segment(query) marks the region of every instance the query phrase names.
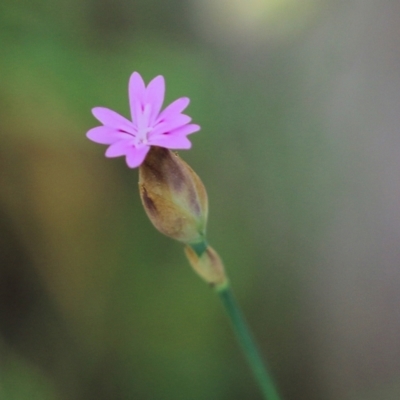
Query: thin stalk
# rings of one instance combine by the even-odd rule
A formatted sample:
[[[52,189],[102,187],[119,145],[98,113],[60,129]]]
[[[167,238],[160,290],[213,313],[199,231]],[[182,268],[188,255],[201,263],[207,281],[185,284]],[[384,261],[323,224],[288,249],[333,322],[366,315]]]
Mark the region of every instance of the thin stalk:
[[[266,400],[281,400],[273,381],[264,364],[248,326],[238,306],[228,282],[215,288],[222,301],[233,326],[237,338],[242,348],[253,373],[259,385],[265,399]]]

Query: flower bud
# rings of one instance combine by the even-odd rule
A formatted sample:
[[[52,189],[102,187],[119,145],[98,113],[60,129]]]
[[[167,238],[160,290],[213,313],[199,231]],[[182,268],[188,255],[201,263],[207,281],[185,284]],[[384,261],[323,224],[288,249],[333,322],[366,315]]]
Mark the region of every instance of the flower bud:
[[[214,286],[219,286],[227,283],[227,277],[226,277],[223,264],[218,254],[213,248],[209,246],[199,255],[193,248],[189,246],[185,246],[185,252],[188,259],[192,267],[205,281]]]
[[[197,174],[176,154],[165,148],[152,146],[145,160],[139,169],[139,186],[141,199],[146,212],[154,226],[162,233],[172,238],[185,243],[193,243],[204,242],[208,210],[207,194],[204,186]]]

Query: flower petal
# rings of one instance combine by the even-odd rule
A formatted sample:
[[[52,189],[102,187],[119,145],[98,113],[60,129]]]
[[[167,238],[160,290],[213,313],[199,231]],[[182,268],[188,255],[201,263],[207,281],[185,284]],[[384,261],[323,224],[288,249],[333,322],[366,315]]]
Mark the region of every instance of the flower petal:
[[[165,82],[163,76],[159,75],[152,80],[148,85],[146,91],[144,103],[151,105],[151,111],[149,121],[150,125],[154,123],[159,113],[164,100],[165,88]]]
[[[189,140],[185,135],[178,135],[166,134],[157,137],[151,140],[151,144],[154,145],[170,149],[187,149],[191,148],[191,143]]]
[[[178,128],[188,124],[191,120],[192,119],[188,116],[184,114],[179,114],[169,119],[159,123],[159,124],[155,126],[155,127],[152,132],[151,130],[150,136],[156,136],[160,134],[167,133],[168,133]]]
[[[148,131],[150,124],[149,126],[149,121],[151,110],[151,106],[150,104],[146,104],[142,112],[137,115],[136,125],[138,133],[145,131]]]
[[[143,146],[139,148],[137,148],[133,147],[128,149],[128,151],[126,155],[126,162],[129,168],[135,168],[141,165],[143,162],[147,154],[150,149],[150,146]]]
[[[112,144],[123,139],[129,139],[133,137],[126,133],[120,132],[112,128],[107,127],[103,126],[99,126],[91,129],[85,135],[91,140],[97,143],[104,144]]]
[[[169,135],[178,135],[176,136],[187,135],[198,131],[201,129],[199,125],[195,124],[189,124],[182,127],[176,129],[170,132]]]
[[[190,101],[188,97],[183,97],[176,100],[166,107],[160,114],[156,121],[156,123],[172,117],[176,114],[180,114],[188,105]]]
[[[98,121],[99,121],[105,126],[111,128],[124,130],[130,133],[134,133],[135,131],[131,121],[130,121],[124,117],[112,110],[104,107],[96,107],[92,109],[92,113]]]
[[[137,122],[137,118],[143,107],[146,94],[146,90],[144,82],[140,74],[135,71],[131,76],[129,82],[129,86],[128,90],[129,94],[129,100],[132,120],[135,124]]]
[[[111,144],[108,148],[105,153],[105,156],[110,158],[114,157],[118,157],[124,155],[126,155],[129,150],[133,145],[131,141],[126,140],[122,140],[115,143]]]

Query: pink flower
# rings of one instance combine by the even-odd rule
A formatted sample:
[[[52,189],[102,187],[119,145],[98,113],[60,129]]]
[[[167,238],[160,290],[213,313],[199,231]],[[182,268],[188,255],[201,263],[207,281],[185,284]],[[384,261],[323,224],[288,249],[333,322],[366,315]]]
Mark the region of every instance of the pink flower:
[[[107,108],[97,107],[92,109],[93,116],[104,125],[89,130],[86,135],[91,140],[97,143],[109,145],[105,153],[106,157],[113,157],[126,156],[127,165],[131,168],[139,167],[144,160],[151,146],[157,146],[172,149],[190,149],[191,143],[186,136],[199,130],[200,126],[191,123],[191,118],[181,112],[189,105],[189,99],[185,97],[180,98],[174,101],[161,112],[160,111],[164,100],[165,84],[163,76],[157,76],[146,86],[139,73],[135,72],[131,75],[129,82],[129,98],[132,121]]]

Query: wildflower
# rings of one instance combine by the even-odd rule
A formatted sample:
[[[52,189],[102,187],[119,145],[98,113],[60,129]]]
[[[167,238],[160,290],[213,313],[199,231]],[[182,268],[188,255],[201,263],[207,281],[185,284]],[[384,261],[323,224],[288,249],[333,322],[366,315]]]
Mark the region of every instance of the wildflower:
[[[126,156],[127,165],[131,168],[136,168],[142,164],[151,146],[157,146],[169,149],[190,149],[191,143],[186,136],[199,130],[200,126],[191,123],[191,118],[181,112],[189,105],[189,99],[185,97],[177,99],[160,112],[164,100],[165,84],[163,76],[157,76],[146,86],[139,73],[135,72],[131,75],[129,82],[129,100],[132,121],[107,108],[97,107],[92,109],[93,116],[104,125],[90,129],[87,133],[88,138],[97,143],[109,145],[105,153],[106,157],[113,157]]]
[[[208,202],[206,190],[201,180],[188,164],[170,150],[154,146],[139,169],[139,188],[143,205],[148,216],[155,227],[162,233],[176,240],[189,244],[202,243],[205,239],[205,234],[208,211]]]

